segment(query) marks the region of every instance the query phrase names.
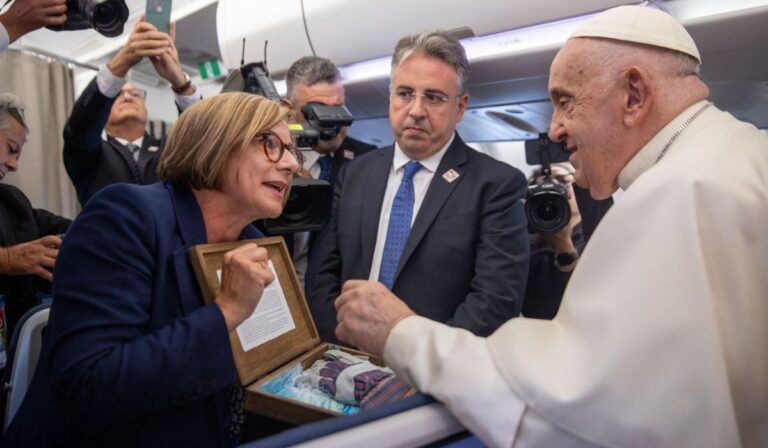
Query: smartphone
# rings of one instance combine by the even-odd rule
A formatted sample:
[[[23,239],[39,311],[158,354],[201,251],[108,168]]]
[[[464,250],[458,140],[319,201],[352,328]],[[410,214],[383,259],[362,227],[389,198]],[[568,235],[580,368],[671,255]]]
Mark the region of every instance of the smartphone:
[[[160,31],[168,34],[170,30],[170,20],[172,5],[172,0],[146,0],[145,21],[152,24]]]

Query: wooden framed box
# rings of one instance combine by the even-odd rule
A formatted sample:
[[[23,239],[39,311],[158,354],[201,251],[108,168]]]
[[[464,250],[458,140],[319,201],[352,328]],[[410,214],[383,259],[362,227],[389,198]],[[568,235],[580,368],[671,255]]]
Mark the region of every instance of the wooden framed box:
[[[321,342],[289,253],[282,237],[270,237],[227,243],[198,245],[190,249],[190,258],[205,302],[212,302],[219,292],[224,253],[246,243],[253,242],[267,249],[271,267],[277,276],[265,291],[255,313],[235,330],[230,333],[230,341],[240,381],[246,391],[245,407],[247,411],[295,424],[300,424],[340,415],[336,412],[266,392],[258,388],[299,363],[306,369],[322,356],[330,344]],[[383,360],[352,349],[340,347],[344,351],[356,355],[368,356],[372,363],[383,367]]]

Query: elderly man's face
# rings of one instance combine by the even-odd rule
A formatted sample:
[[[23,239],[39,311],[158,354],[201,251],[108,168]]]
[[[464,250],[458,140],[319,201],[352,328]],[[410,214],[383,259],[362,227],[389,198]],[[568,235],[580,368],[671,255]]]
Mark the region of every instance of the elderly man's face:
[[[118,126],[126,121],[136,120],[142,123],[147,123],[148,113],[145,104],[145,92],[126,82],[112,106],[108,120],[108,124],[112,126]]]
[[[11,117],[7,117],[8,125],[0,129],[0,181],[3,180],[7,172],[18,170],[18,163],[23,146],[25,142],[26,133],[22,125],[15,119]]]
[[[624,155],[626,153],[622,139],[621,105],[622,97],[616,85],[600,76],[608,68],[591,66],[584,62],[591,43],[591,39],[570,39],[554,60],[550,71],[549,90],[554,109],[549,134],[554,141],[564,141],[571,152],[570,161],[576,169],[575,180],[578,185],[589,189],[592,197],[596,199],[603,199],[612,195],[618,188],[618,174],[626,162]]]

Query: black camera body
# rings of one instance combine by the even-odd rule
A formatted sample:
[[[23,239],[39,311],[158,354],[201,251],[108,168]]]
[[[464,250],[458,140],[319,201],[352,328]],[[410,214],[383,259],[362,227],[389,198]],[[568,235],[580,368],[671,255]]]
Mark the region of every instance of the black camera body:
[[[269,75],[266,65],[262,62],[254,62],[242,66],[236,70],[232,70],[225,81],[221,92],[246,92],[260,95],[274,101],[280,102],[281,98]]]
[[[290,193],[282,214],[277,218],[264,220],[264,229],[271,234],[286,234],[298,232],[319,230],[330,216],[333,193],[332,187],[327,181],[294,176]],[[292,142],[298,149],[311,150],[317,147],[319,140],[330,140],[336,137],[343,126],[352,125],[353,119],[346,107],[330,106],[320,103],[308,103],[301,110],[307,122],[289,124]],[[243,65],[230,73],[222,88],[222,92],[234,91],[257,94],[279,103],[281,99],[264,62],[256,62]]]
[[[564,142],[553,142],[546,133],[541,133],[537,139],[525,141],[526,163],[529,165],[540,165],[548,170],[552,163],[568,162],[570,154],[567,149]]]
[[[330,106],[320,103],[314,102],[310,102],[300,109],[302,113],[311,127],[317,131],[321,140],[331,140],[336,137],[344,126],[351,126],[353,119],[347,108],[343,106]]]
[[[67,19],[64,24],[48,26],[47,28],[56,31],[66,31],[87,29],[92,28],[101,34],[107,37],[116,37],[122,34],[124,29],[124,25],[128,18],[129,14],[128,8],[124,0],[67,0],[66,4],[67,8]]]
[[[270,234],[285,234],[300,231],[315,231],[320,229],[329,217],[332,203],[332,186],[326,181],[322,180],[294,177],[292,182],[291,191],[282,213],[278,218],[264,220],[264,228]]]
[[[568,193],[566,187],[547,174],[541,181],[529,187],[525,208],[531,233],[539,233],[547,235],[554,234],[565,227],[570,220],[571,216],[570,206],[568,202]]]
[[[556,143],[551,141],[546,134],[542,133],[537,140],[529,140],[525,142],[526,162],[530,165],[541,165],[543,177],[540,181],[529,186],[525,207],[530,233],[539,233],[547,235],[555,234],[566,226],[571,218],[571,211],[568,199],[568,191],[566,187],[551,176],[551,163],[558,163],[568,161],[569,153],[563,143]]]
[[[298,149],[308,151],[313,150],[319,144],[320,135],[317,130],[300,123],[290,123],[289,126],[292,142]]]
[[[294,145],[301,149],[312,149],[318,145],[319,139],[330,140],[336,137],[343,126],[351,126],[353,118],[345,106],[330,106],[320,103],[312,102],[305,105],[301,111],[307,121],[297,126],[291,126],[291,132]],[[260,95],[277,102],[282,102],[265,64],[261,61],[244,65],[237,70],[233,70],[229,75],[222,88],[222,92],[232,91],[253,93]]]

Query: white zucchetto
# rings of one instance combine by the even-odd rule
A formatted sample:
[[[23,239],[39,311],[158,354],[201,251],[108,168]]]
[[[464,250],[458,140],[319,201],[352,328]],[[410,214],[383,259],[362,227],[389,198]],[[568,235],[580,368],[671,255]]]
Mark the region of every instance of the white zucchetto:
[[[680,52],[691,56],[701,63],[701,57],[696,45],[692,38],[682,25],[672,16],[660,10],[648,7],[627,5],[609,9],[593,17],[579,27],[569,38],[582,37],[591,37],[604,38],[653,46]]]

